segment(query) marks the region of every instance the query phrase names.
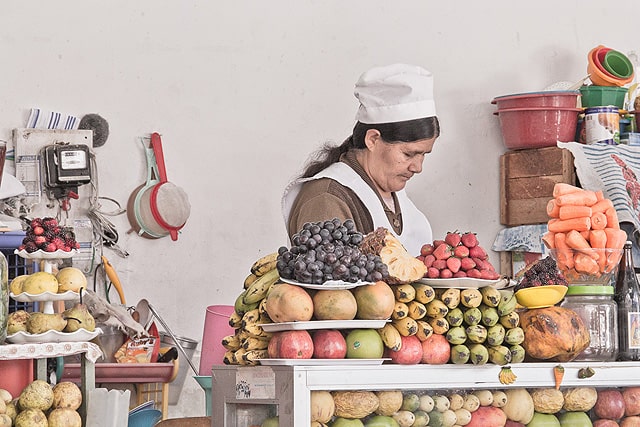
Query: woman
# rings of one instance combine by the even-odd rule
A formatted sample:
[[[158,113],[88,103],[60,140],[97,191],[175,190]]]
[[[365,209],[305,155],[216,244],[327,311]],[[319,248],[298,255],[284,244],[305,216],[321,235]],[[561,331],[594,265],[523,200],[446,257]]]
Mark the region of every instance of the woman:
[[[336,217],[342,220],[353,219],[359,232],[365,234],[383,226],[396,235],[411,254],[418,255],[423,244],[432,241],[431,227],[428,221],[407,196],[404,189],[407,181],[414,175],[421,172],[424,156],[431,152],[440,131],[433,98],[433,79],[431,73],[421,67],[403,64],[394,64],[387,66],[374,68],[364,73],[356,83],[355,94],[360,103],[353,134],[338,146],[325,145],[307,165],[302,175],[288,186],[283,197],[283,212],[289,237],[301,230],[304,223],[322,221]]]

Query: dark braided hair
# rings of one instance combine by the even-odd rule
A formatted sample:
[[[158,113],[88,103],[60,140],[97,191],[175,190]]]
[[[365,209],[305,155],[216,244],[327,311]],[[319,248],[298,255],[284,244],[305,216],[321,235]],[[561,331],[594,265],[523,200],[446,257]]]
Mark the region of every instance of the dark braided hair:
[[[352,149],[362,149],[366,148],[365,141],[365,136],[368,130],[374,129],[379,131],[382,139],[389,144],[405,142],[410,142],[438,137],[440,133],[439,121],[436,116],[431,117],[399,122],[376,124],[368,124],[357,122],[353,129],[353,133],[341,145],[334,145],[330,143],[326,143],[317,151],[313,154],[307,163],[303,172],[300,178],[310,178],[330,165],[339,161],[341,155]]]

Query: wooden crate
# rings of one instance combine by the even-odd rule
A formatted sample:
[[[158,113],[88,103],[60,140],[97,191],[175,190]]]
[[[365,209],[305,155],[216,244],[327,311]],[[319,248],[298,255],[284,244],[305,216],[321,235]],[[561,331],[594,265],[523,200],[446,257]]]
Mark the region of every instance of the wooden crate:
[[[543,223],[548,221],[546,206],[552,195],[554,185],[559,182],[576,185],[576,178],[573,157],[569,150],[555,147],[510,151],[502,155],[500,159],[501,178],[500,201],[500,221],[503,225],[512,226]]]

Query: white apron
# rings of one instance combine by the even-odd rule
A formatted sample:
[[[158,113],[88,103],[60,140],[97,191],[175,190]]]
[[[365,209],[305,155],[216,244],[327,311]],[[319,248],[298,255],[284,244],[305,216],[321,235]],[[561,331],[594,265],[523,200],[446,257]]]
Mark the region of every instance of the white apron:
[[[403,223],[403,230],[401,235],[397,235],[390,223],[377,194],[353,169],[344,163],[338,161],[312,177],[295,180],[285,189],[282,201],[282,210],[286,227],[289,222],[290,212],[303,183],[312,180],[322,178],[330,178],[349,188],[356,193],[368,210],[372,218],[375,228],[384,227],[397,237],[410,254],[415,256],[419,255],[422,245],[432,242],[432,230],[429,222],[422,212],[416,207],[403,190],[395,193],[402,213]]]

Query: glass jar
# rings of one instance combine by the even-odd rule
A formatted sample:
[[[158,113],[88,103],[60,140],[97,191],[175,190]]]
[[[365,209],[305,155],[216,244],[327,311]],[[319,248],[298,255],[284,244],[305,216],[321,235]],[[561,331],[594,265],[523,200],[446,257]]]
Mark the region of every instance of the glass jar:
[[[578,361],[612,361],[616,360],[618,349],[617,316],[617,305],[613,299],[614,291],[613,286],[606,285],[602,286],[588,285],[571,285],[568,289],[561,306],[575,311],[583,321],[590,334],[590,345],[573,360]]]

